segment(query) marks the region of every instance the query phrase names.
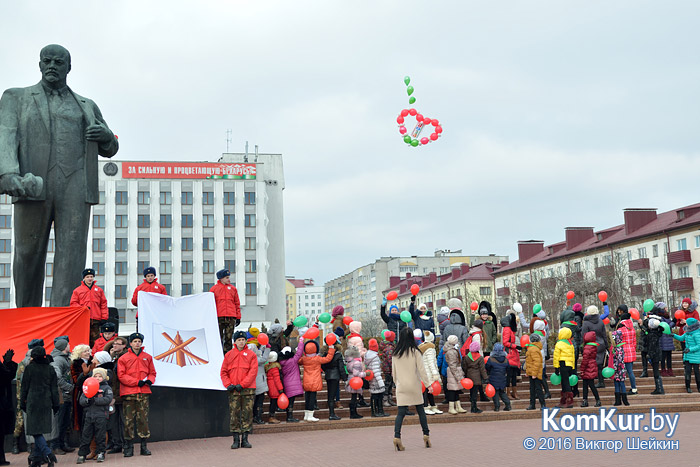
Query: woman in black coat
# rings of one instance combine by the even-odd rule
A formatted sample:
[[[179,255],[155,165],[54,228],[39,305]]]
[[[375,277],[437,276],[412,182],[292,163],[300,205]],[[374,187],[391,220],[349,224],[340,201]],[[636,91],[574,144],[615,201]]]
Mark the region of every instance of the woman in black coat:
[[[26,412],[25,429],[27,434],[34,436],[35,440],[34,450],[29,457],[31,467],[39,467],[44,461],[51,467],[58,461],[47,444],[43,433],[51,433],[53,415],[59,411],[59,400],[57,376],[54,370],[50,365],[43,347],[35,347],[31,352],[31,360],[24,372],[21,387],[20,406],[22,410]]]
[[[4,445],[4,436],[13,432],[14,424],[14,408],[11,385],[12,380],[17,371],[18,364],[11,361],[15,351],[9,349],[3,357],[3,361],[0,365],[0,466],[9,465],[5,458]]]

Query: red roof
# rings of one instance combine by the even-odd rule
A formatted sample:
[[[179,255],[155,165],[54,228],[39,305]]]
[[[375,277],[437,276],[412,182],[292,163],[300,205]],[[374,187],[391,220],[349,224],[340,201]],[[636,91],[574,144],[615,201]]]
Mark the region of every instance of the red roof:
[[[313,279],[286,279],[296,288],[302,288],[314,286]]]
[[[489,263],[482,264],[470,267],[465,274],[459,266],[453,268],[453,271],[459,271],[459,273],[450,272],[436,277],[436,282],[430,283],[425,286],[422,286],[423,279],[429,279],[429,275],[423,276],[412,276],[401,281],[393,287],[384,291],[385,293],[391,290],[400,290],[402,286],[406,286],[406,291],[398,296],[404,296],[411,295],[410,286],[416,283],[421,286],[422,291],[442,286],[448,284],[466,280],[472,280],[493,281],[494,279],[492,272],[502,266]],[[452,276],[456,273],[456,277]]]
[[[539,263],[547,262],[588,251],[609,247],[612,245],[688,227],[700,223],[700,203],[698,203],[670,211],[658,214],[656,218],[641,226],[630,223],[620,225],[595,232],[594,236],[570,249],[566,249],[566,241],[545,246],[543,251],[523,261],[517,260],[503,267],[499,268],[496,274],[506,273],[527,266],[533,266]],[[629,209],[625,214],[636,211]],[[628,233],[631,228],[637,229]]]

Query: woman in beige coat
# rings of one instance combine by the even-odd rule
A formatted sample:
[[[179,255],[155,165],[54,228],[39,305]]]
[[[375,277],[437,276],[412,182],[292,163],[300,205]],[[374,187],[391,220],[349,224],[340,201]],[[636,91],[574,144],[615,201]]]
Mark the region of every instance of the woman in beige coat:
[[[427,390],[432,393],[429,379],[426,373],[421,353],[414,340],[412,329],[405,327],[400,331],[398,343],[395,348],[392,360],[392,372],[396,388],[396,399],[398,407],[398,411],[395,422],[394,447],[399,451],[405,450],[401,440],[401,429],[403,420],[408,410],[408,405],[414,405],[422,428],[425,447],[431,447],[427,418],[424,410],[421,383],[425,385]]]

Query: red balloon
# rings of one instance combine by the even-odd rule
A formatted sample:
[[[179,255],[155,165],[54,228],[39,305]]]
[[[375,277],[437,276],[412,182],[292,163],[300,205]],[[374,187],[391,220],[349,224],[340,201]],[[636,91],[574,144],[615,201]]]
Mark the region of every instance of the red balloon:
[[[425,145],[429,143],[430,141],[428,137],[422,137],[420,141],[422,145]]]
[[[489,359],[489,356],[485,356],[484,359],[484,363],[487,363]]]
[[[413,284],[410,289],[412,294],[414,296],[418,294],[420,290],[420,288],[417,284]]]
[[[417,110],[412,108],[412,109],[409,110],[409,114],[412,116],[416,116],[417,114]]]
[[[605,325],[608,325],[610,322],[609,318],[606,318],[602,320]]]
[[[568,291],[566,295],[566,298],[569,300],[573,299],[575,297],[575,293],[572,291]]]
[[[388,301],[391,301],[396,299],[398,295],[399,294],[395,291],[390,291],[387,295],[386,297]]]
[[[476,301],[472,301],[470,305],[470,309],[473,311],[476,311],[478,307],[478,303]]]
[[[526,345],[530,343],[530,339],[529,335],[523,335],[520,340],[520,343],[521,347],[525,347]]]
[[[630,314],[632,319],[637,320],[641,319],[640,318],[640,314],[639,312],[636,308],[632,308],[628,310]]]
[[[334,345],[337,341],[337,337],[335,333],[331,333],[327,335],[326,334],[325,340],[326,344],[330,347]]]
[[[485,394],[489,397],[494,397],[496,393],[495,389],[492,384],[487,384],[485,388],[484,389]]]
[[[437,127],[439,125],[439,121],[436,119],[432,119],[432,121],[431,122],[434,127]]]
[[[347,325],[346,326],[350,324],[353,320],[354,319],[349,316],[345,316],[343,319],[343,324]]]
[[[425,125],[429,125],[430,124],[432,120],[430,118],[424,117],[423,121]]]
[[[287,396],[284,394],[280,394],[277,400],[277,404],[278,408],[282,410],[286,410],[289,405],[289,401]]]
[[[473,381],[469,378],[463,378],[461,381],[461,385],[466,389],[468,390],[472,388],[473,386]]]
[[[598,295],[599,300],[603,302],[607,301],[608,295],[605,291],[600,291]]]
[[[433,396],[436,396],[440,394],[442,389],[442,388],[439,382],[438,381],[434,381],[431,385],[432,389],[433,393],[432,391]]]
[[[418,114],[416,115],[416,119],[418,122],[422,122],[424,119],[423,115],[422,114]]]
[[[96,395],[99,389],[99,384],[97,380],[93,377],[88,377],[83,383],[83,388],[82,386],[83,393],[87,398],[91,398]]]
[[[684,311],[679,309],[679,310],[676,311],[674,315],[677,320],[685,319],[686,317],[686,315]]]
[[[405,121],[403,116],[401,116],[397,117],[397,120],[396,120],[398,124],[403,124],[404,122]]]
[[[319,335],[319,329],[315,327],[310,327],[303,336],[304,339],[314,339],[318,337]]]
[[[431,141],[436,141],[438,138],[438,134],[436,133],[432,133],[430,136]]]
[[[443,128],[439,125],[435,127],[435,133],[439,134],[443,132]]]
[[[362,379],[359,377],[354,377],[349,380],[349,384],[351,388],[357,390],[362,388],[363,384]]]
[[[257,340],[260,345],[265,346],[269,343],[269,339],[268,335],[264,333],[260,333],[257,337]]]
[[[409,110],[407,109],[403,109],[400,114],[403,117],[405,117],[409,115]]]
[[[400,134],[402,134],[402,135],[407,133],[407,130],[405,126],[400,126],[399,129]]]
[[[373,374],[372,370],[367,370],[366,372],[365,379],[368,381],[372,380],[374,378],[374,374]]]

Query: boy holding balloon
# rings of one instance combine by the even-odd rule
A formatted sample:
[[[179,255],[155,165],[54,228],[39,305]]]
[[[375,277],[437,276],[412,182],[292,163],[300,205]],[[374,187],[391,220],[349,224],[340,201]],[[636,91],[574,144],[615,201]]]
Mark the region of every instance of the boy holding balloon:
[[[105,458],[107,423],[109,415],[109,406],[113,398],[113,393],[108,383],[107,369],[101,368],[95,368],[92,372],[92,377],[87,379],[83,387],[83,391],[79,397],[79,403],[84,408],[83,417],[83,425],[77,463],[81,464],[85,462],[85,456],[90,453],[90,444],[94,436],[97,447],[97,462],[103,462]]]

